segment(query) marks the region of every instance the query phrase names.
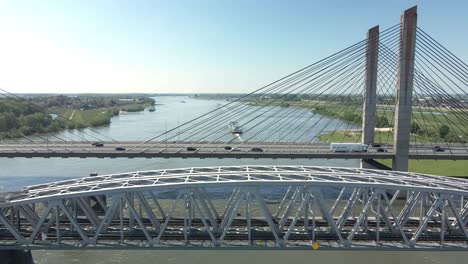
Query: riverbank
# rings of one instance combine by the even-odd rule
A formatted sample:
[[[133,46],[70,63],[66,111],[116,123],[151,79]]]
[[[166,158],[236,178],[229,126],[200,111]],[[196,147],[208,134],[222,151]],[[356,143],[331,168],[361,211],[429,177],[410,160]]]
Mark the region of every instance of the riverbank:
[[[106,107],[94,109],[77,109],[79,110],[64,108],[57,108],[49,109],[48,112],[52,114],[56,114],[61,116],[66,124],[66,128],[70,129],[92,127],[107,125],[111,123],[111,118],[118,115],[122,112],[137,112],[142,111],[151,106],[151,104],[130,104],[128,105],[123,105],[116,107]]]
[[[93,127],[111,124],[111,118],[117,115],[122,111],[127,112],[135,112],[142,111],[148,107],[155,105],[155,100],[148,97],[125,95],[94,95],[66,96],[62,95],[34,96],[30,95],[22,98],[12,97],[0,98],[0,139],[5,138],[19,138],[36,134],[50,133],[54,133],[70,129]]]
[[[458,116],[447,109],[422,106],[415,106],[412,116],[411,132],[421,143],[440,142],[461,143],[466,141],[462,135],[466,135],[466,127],[460,123]],[[309,109],[314,113],[330,118],[337,119],[359,127],[362,123],[362,103],[351,98],[350,101],[339,102],[327,100],[309,100],[305,99],[301,100],[267,99],[260,99],[250,100],[245,103],[254,106],[263,106],[267,105],[271,106],[292,107]],[[376,111],[376,122],[375,126],[378,128],[392,128],[394,121],[394,107],[389,105],[378,104]],[[459,108],[458,112],[468,110]]]
[[[410,144],[426,144],[443,146],[447,142],[455,142],[459,143],[460,137],[456,135],[462,135],[467,132],[461,131],[465,128],[462,123],[457,126],[452,126],[442,134],[439,128],[444,127],[447,122],[456,120],[456,116],[443,110],[443,114],[431,112],[437,110],[432,107],[418,107],[419,112],[413,114],[413,118],[412,131],[410,139]],[[263,106],[267,105],[274,106],[303,108],[308,109],[317,114],[330,118],[338,119],[347,123],[352,127],[360,126],[362,118],[361,114],[362,108],[358,103],[338,103],[330,101],[298,100],[288,100],[258,99],[248,101],[247,104],[254,106]],[[435,160],[410,160],[409,165],[409,171],[413,172],[447,176],[468,177],[468,161],[464,160],[457,161]],[[376,118],[375,142],[386,144],[393,144],[393,133],[392,128],[394,110],[391,106],[377,105]],[[318,136],[318,140],[323,143],[342,142],[352,142],[357,143],[361,142],[362,133],[361,129],[347,129],[346,127],[341,130],[326,131]],[[391,160],[378,160],[384,164],[391,167]]]

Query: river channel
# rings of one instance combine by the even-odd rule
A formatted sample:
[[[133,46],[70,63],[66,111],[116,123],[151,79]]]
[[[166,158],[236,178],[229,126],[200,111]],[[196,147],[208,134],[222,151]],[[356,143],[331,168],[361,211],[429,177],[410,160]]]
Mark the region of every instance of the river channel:
[[[97,263],[101,264],[122,263],[195,263],[212,264],[221,262],[224,264],[235,263],[364,263],[464,263],[468,256],[468,252],[437,252],[368,251],[270,250],[259,251],[253,250],[133,250],[79,250],[61,251],[32,251],[36,263]],[[355,167],[359,165],[357,160],[317,160],[298,159],[294,160],[284,159],[273,160],[265,159],[136,159],[88,159],[68,158],[34,159],[16,158],[14,159],[0,159],[0,191],[16,190],[29,185],[86,176],[92,173],[105,174],[132,171],[183,167],[257,164],[268,165],[290,164],[350,167]],[[186,96],[162,96],[154,98],[157,102],[156,111],[152,112],[147,111],[128,113],[124,113],[112,118],[110,125],[93,129],[101,134],[116,140],[145,140],[209,111],[227,102],[223,100],[213,100],[197,99]],[[80,141],[80,132],[75,131],[68,132],[57,133],[57,137],[70,138]],[[93,133],[85,129],[81,134],[83,138]],[[335,124],[340,125],[338,120],[332,120]]]

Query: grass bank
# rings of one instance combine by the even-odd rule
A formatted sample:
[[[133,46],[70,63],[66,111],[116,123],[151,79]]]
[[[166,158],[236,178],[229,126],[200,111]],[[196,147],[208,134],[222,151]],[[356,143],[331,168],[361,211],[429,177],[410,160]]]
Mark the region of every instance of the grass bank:
[[[413,108],[411,131],[416,135],[414,140],[429,143],[432,141],[437,142],[448,142],[459,143],[465,140],[461,136],[466,134],[466,123],[458,116],[460,111],[468,111],[468,110],[457,110],[458,115],[445,109],[431,107],[415,106]],[[263,106],[267,105],[272,106],[293,107],[309,109],[314,113],[330,118],[341,120],[347,123],[360,126],[362,121],[362,104],[354,102],[341,102],[309,100],[297,100],[293,101],[268,99],[255,99],[247,102],[247,104],[255,106]],[[394,107],[387,105],[377,105],[376,118],[376,127],[385,128],[389,128],[393,126],[394,120]],[[445,133],[441,132],[442,126],[446,126]]]
[[[413,172],[438,175],[449,176],[464,177],[468,178],[468,160],[462,160],[454,161],[452,160],[409,160],[409,171]],[[354,142],[358,143],[361,142],[361,131],[335,131],[320,135],[319,137],[320,141],[325,143],[340,142]],[[375,142],[393,142],[393,132],[381,132],[375,131]],[[427,138],[415,136],[413,135],[411,143],[415,143],[420,144],[429,142]],[[392,166],[392,160],[376,160],[390,167]]]
[[[111,107],[92,109],[81,110],[79,109],[57,108],[53,108],[49,110],[50,113],[59,114],[63,117],[65,122],[68,129],[91,127],[106,125],[110,124],[112,117],[119,115],[120,111],[131,112],[135,112],[142,111],[150,105],[147,104],[131,104],[115,107]]]
[[[429,174],[446,176],[450,176],[468,178],[468,160],[460,160],[456,161],[450,160],[409,160],[409,171],[413,172]],[[393,161],[386,159],[378,159],[377,161],[387,166],[391,167]]]
[[[362,132],[359,128],[355,130],[337,130],[329,132],[323,133],[319,136],[319,140],[324,143],[329,143],[333,142],[342,143],[340,142],[346,143],[350,142],[355,143],[361,143]],[[424,135],[419,135],[411,134],[410,141],[411,144],[434,144],[443,145],[445,144],[442,140],[438,139],[434,140]],[[383,143],[387,143],[389,144],[393,143],[393,131],[382,131],[376,130],[374,133],[374,142]]]

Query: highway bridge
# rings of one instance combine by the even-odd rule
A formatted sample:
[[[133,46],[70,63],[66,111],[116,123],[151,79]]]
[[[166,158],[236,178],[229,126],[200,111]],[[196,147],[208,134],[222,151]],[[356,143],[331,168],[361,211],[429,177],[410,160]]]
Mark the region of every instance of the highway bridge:
[[[468,238],[468,180],[462,179],[403,172],[362,169],[305,166],[255,166],[199,167],[132,172],[73,179],[26,187],[18,191],[0,193],[0,249],[66,249],[81,248],[92,249],[115,248],[287,248],[356,249],[403,249],[414,250],[423,249],[466,250]]]
[[[366,38],[344,49],[247,94],[232,98],[205,113],[187,120],[175,127],[150,127],[143,124],[146,130],[154,131],[153,137],[136,142],[127,142],[125,136],[117,140],[109,136],[106,131],[95,128],[86,128],[69,117],[58,115],[62,127],[75,128],[58,133],[54,132],[30,135],[21,134],[22,130],[3,133],[0,142],[0,157],[79,157],[176,158],[299,158],[362,159],[364,163],[378,159],[392,159],[392,169],[398,171],[408,171],[408,159],[435,159],[468,160],[468,110],[466,105],[468,64],[461,60],[428,34],[417,26],[417,11],[414,7],[403,12],[400,23],[381,31],[378,26],[369,29]],[[330,152],[328,145],[315,142],[351,142],[372,145],[378,143],[383,146],[371,149],[367,152],[345,153]],[[95,141],[103,143],[103,147],[91,146]],[[11,97],[15,96],[7,92],[1,96]]]
[[[43,142],[9,143],[0,144],[0,157],[24,157],[28,158],[39,157],[47,158],[56,157],[66,158],[71,157],[84,158],[88,157],[105,158],[255,158],[288,158],[292,159],[301,158],[310,159],[314,158],[339,159],[391,159],[395,156],[392,145],[379,145],[375,147],[371,146],[367,152],[332,152],[329,144],[296,142],[290,143],[264,142],[247,142],[243,143],[235,142],[152,142],[150,146],[141,142],[123,141],[115,142],[111,141],[101,142],[102,146],[98,147],[89,142]],[[409,159],[468,160],[468,146],[461,144],[451,144],[435,151],[433,145],[416,144],[410,146]]]

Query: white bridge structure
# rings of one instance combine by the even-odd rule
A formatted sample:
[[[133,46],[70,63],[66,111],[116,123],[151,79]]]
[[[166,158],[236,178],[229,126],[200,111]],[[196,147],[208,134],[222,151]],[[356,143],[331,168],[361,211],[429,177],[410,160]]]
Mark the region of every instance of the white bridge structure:
[[[0,248],[13,250],[24,249],[65,249],[82,248],[91,249],[114,248],[307,248],[319,245],[321,249],[443,249],[466,250],[468,238],[467,224],[468,218],[468,180],[404,172],[351,168],[342,168],[307,166],[228,166],[224,167],[201,167],[145,171],[88,177],[26,187],[20,191],[0,193]]]

